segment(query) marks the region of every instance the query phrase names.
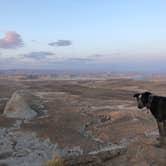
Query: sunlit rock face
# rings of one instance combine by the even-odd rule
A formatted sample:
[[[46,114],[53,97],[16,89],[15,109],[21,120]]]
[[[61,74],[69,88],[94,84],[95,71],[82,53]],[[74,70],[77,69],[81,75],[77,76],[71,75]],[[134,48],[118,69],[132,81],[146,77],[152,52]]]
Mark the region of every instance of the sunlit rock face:
[[[40,109],[41,106],[40,105],[39,99],[31,93],[30,93],[26,91],[21,90],[19,91],[14,92],[11,98],[7,103],[4,110],[3,114],[8,117],[12,118],[27,119],[31,119],[37,116],[37,112],[39,108]]]

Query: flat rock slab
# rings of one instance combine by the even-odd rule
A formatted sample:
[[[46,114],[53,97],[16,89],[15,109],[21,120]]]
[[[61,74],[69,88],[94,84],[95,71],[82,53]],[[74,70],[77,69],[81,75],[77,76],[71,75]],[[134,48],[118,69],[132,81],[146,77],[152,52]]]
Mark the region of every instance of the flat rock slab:
[[[3,114],[8,117],[12,118],[27,119],[29,120],[32,119],[37,116],[38,110],[42,109],[43,107],[40,101],[40,99],[31,93],[27,91],[19,90],[21,91],[18,91],[14,92],[11,98],[7,103],[4,110]]]

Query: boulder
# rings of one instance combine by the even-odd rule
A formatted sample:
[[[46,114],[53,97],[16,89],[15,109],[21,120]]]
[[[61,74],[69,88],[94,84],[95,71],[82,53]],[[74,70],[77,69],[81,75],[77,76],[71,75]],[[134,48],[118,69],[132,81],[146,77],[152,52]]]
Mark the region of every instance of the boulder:
[[[4,110],[3,114],[8,117],[13,118],[25,119],[29,119],[29,120],[37,116],[38,110],[40,108],[40,104],[39,100],[36,96],[31,93],[27,91],[19,90],[21,91],[18,91],[14,92],[11,98],[7,103]]]
[[[55,157],[54,159],[50,160],[45,164],[41,165],[44,166],[49,166],[53,165],[62,166],[107,166],[107,162],[112,160],[113,159],[125,154],[127,150],[126,148],[120,148],[122,149],[117,149],[109,151],[105,151],[94,154],[88,154],[77,156],[71,156],[62,158],[60,157]]]

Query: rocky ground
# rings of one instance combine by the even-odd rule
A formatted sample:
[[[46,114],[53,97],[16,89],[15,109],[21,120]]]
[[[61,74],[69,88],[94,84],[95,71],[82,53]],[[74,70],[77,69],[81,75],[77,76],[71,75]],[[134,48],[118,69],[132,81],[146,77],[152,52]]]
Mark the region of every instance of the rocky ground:
[[[157,94],[166,95],[166,86],[164,81],[151,80],[141,81],[128,79],[98,80],[87,81],[83,80],[62,81],[58,80],[42,81],[20,80],[13,81],[4,79],[0,81],[0,163],[12,166],[39,166],[43,164],[47,161],[57,156],[61,156],[65,165],[145,165],[166,165],[166,150],[161,148],[156,148],[158,133],[157,126],[152,116],[144,111],[137,110],[135,101],[132,96],[136,92],[147,90]]]

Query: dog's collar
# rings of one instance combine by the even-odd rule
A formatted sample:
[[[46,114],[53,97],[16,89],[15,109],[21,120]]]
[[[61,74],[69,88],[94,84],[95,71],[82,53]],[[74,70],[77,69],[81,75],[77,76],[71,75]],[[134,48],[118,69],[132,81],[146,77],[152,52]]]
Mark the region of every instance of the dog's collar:
[[[149,95],[148,100],[147,106],[146,104],[147,109],[150,109],[153,99],[153,95]]]

